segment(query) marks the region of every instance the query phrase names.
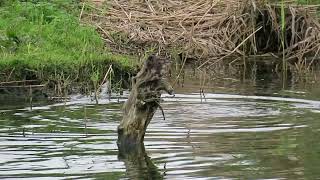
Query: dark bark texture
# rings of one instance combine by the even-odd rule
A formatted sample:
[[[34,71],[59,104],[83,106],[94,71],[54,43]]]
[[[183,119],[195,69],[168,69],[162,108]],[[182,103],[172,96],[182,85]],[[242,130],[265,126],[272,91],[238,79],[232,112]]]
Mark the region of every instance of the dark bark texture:
[[[124,105],[123,110],[123,118],[118,127],[118,144],[120,148],[124,146],[128,147],[143,143],[145,133],[148,126],[155,112],[160,105],[161,98],[161,92],[165,91],[170,94],[173,94],[173,89],[169,83],[166,76],[168,73],[169,60],[152,55],[145,61],[142,68],[136,76],[132,78],[132,89],[128,99]]]

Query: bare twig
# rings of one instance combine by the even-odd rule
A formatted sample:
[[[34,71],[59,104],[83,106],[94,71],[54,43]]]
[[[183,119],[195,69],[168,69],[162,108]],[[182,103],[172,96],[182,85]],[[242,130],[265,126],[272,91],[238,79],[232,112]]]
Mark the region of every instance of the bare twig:
[[[83,2],[81,10],[79,17],[79,22],[81,20],[83,13],[84,8],[85,6],[85,2]]]

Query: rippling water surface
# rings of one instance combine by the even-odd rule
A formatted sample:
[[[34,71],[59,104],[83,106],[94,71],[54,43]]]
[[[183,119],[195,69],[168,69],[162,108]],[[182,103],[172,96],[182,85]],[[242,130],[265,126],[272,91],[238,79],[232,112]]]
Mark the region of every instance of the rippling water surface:
[[[53,179],[152,179],[158,178],[171,179],[315,179],[320,177],[320,121],[320,101],[295,98],[285,98],[270,96],[246,96],[226,94],[205,94],[205,98],[200,99],[199,93],[178,94],[174,97],[165,96],[162,105],[166,116],[164,121],[160,111],[158,111],[149,126],[145,139],[145,164],[129,158],[125,160],[119,157],[116,141],[117,137],[116,130],[122,115],[120,110],[124,99],[103,102],[99,105],[95,105],[82,97],[77,97],[65,104],[37,104],[31,111],[29,107],[17,104],[13,106],[0,106],[0,178]]]

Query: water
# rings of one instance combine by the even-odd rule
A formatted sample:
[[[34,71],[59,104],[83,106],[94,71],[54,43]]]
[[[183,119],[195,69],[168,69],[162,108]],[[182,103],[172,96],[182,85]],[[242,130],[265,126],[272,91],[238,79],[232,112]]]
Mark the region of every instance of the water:
[[[209,93],[214,91],[209,89],[201,100],[197,89],[185,88],[174,97],[164,95],[162,106],[165,111],[166,120],[164,120],[160,111],[156,113],[148,129],[145,139],[145,150],[140,157],[120,157],[116,143],[117,136],[116,129],[122,115],[120,109],[125,98],[100,101],[101,105],[96,105],[84,97],[73,97],[69,103],[43,104],[35,104],[32,110],[26,105],[19,103],[0,106],[0,179],[7,179],[110,179],[239,179],[315,179],[320,178],[320,145],[318,141],[320,137],[320,103],[311,91],[304,91],[293,89],[283,91],[276,87],[272,89],[257,88],[253,91],[248,87],[238,84],[238,86],[218,88],[220,93]]]

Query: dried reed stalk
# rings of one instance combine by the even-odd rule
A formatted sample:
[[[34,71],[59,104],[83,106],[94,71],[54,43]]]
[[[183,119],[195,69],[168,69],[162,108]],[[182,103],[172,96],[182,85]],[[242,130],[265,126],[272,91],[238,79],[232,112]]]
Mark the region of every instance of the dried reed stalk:
[[[153,48],[164,54],[169,54],[173,48],[180,53],[188,54],[191,58],[208,61],[214,61],[221,57],[233,55],[250,55],[257,50],[256,43],[256,37],[251,34],[261,25],[265,29],[265,24],[261,24],[257,18],[262,13],[272,25],[272,31],[280,37],[281,30],[279,6],[276,4],[267,4],[261,1],[249,0],[151,0],[108,0],[105,7],[96,8],[91,12],[82,12],[83,19],[95,25],[102,34],[107,43],[117,51],[131,51],[136,52],[140,50],[142,53],[148,48]],[[288,37],[286,42],[286,50],[285,54],[288,59],[300,58],[307,54],[314,53],[319,49],[320,43],[320,24],[315,15],[316,6],[297,6],[288,0],[286,9],[288,9],[286,16],[286,32],[291,33]],[[243,44],[250,49],[238,48]],[[250,36],[253,40],[243,42]],[[270,39],[265,39],[267,47]]]

